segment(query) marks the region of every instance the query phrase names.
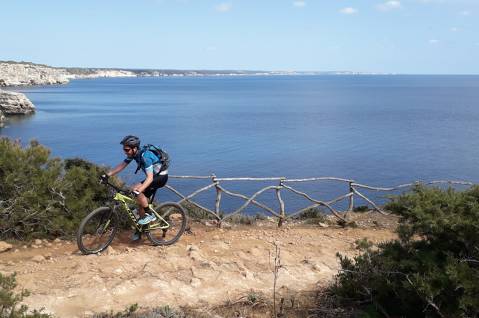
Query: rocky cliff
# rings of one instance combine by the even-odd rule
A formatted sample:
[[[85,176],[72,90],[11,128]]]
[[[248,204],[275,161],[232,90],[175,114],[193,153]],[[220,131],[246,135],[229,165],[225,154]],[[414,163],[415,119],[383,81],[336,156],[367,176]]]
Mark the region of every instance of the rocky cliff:
[[[69,68],[65,70],[70,74],[70,78],[80,79],[87,78],[110,77],[135,77],[138,75],[131,71],[126,70],[112,69],[87,69]]]
[[[35,85],[40,85],[63,84],[68,82],[72,75],[64,69],[60,68],[55,68],[37,64],[27,63],[5,62],[0,62],[0,86],[12,86]]]
[[[0,127],[2,127],[6,119],[5,116],[4,116],[2,111],[0,109]]]
[[[31,102],[24,94],[20,93],[6,91],[0,90],[0,125],[6,121],[5,115],[21,115],[30,114],[35,112],[35,106]]]
[[[125,70],[113,69],[79,69],[71,68],[71,69],[51,67],[46,65],[37,64],[26,62],[0,61],[0,87],[13,86],[47,85],[68,83],[70,79],[83,78],[110,77],[132,77],[137,76],[134,72]],[[5,91],[0,91],[0,125],[5,122],[6,116],[11,115],[28,114],[35,112],[35,107],[24,94]]]

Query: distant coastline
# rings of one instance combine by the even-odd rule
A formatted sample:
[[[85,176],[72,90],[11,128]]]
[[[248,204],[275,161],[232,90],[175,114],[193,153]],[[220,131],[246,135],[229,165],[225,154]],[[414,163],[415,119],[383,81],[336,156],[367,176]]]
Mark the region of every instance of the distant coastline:
[[[156,77],[179,76],[259,76],[298,75],[374,75],[375,73],[344,71],[274,71],[252,70],[207,70],[153,69],[103,68],[65,67],[54,67],[46,65],[29,62],[17,61],[0,61],[0,86],[12,86],[44,84],[41,79],[51,79],[60,83],[66,83],[71,79],[93,78],[104,77]],[[35,72],[42,75],[37,77]],[[20,81],[17,79],[23,77]],[[25,74],[26,76],[18,75]]]
[[[0,61],[0,87],[9,87],[43,85],[67,84],[72,79],[109,78],[122,77],[170,77],[195,76],[199,77],[212,76],[271,76],[318,75],[372,75],[372,73],[363,73],[344,71],[326,71],[322,72],[312,71],[272,71],[250,70],[187,70],[165,69],[133,69],[109,68],[54,67],[30,62],[18,61]],[[0,127],[7,121],[7,117],[11,115],[21,115],[30,114],[35,112],[35,106],[31,102],[24,94],[5,91],[0,90]]]

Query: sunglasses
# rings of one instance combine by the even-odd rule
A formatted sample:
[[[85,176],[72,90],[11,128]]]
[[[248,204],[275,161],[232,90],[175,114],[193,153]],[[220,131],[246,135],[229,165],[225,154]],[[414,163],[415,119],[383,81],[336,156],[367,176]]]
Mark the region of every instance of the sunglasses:
[[[133,149],[131,148],[123,148],[123,151],[125,152],[129,152]]]

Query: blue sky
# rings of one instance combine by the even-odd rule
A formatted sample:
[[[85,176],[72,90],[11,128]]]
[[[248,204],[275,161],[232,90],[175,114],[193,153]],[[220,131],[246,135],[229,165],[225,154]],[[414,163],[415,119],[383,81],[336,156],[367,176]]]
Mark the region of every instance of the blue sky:
[[[22,60],[59,66],[142,68],[282,70],[325,71],[343,70],[365,72],[424,74],[479,74],[479,0],[363,0],[233,0],[229,1],[201,0],[97,0],[65,1],[43,0],[0,0],[0,60]]]

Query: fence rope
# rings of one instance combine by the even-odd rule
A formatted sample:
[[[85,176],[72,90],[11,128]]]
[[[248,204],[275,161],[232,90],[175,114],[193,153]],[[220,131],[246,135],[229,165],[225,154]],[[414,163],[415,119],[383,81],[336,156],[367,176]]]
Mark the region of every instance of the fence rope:
[[[294,217],[310,209],[322,206],[326,208],[339,220],[346,223],[348,219],[348,214],[354,210],[354,196],[358,197],[364,200],[371,205],[373,210],[384,215],[390,214],[381,209],[372,199],[368,197],[358,189],[380,192],[388,192],[406,189],[419,184],[428,185],[442,184],[471,186],[475,183],[464,181],[441,180],[425,182],[417,181],[392,187],[375,187],[355,182],[354,180],[334,177],[318,177],[298,179],[288,179],[285,177],[237,177],[219,178],[214,174],[207,176],[182,176],[172,175],[168,178],[182,180],[210,180],[211,184],[202,187],[187,195],[183,194],[169,184],[164,187],[180,198],[178,202],[179,204],[186,202],[212,215],[218,222],[218,224],[244,211],[248,206],[253,205],[262,209],[263,213],[266,212],[278,219],[278,226],[281,226],[286,219]],[[348,192],[328,201],[321,200],[314,198],[308,194],[292,187],[288,183],[321,182],[328,181],[344,183]],[[225,184],[229,182],[243,182],[246,181],[263,182],[268,181],[275,182],[277,185],[269,185],[262,188],[250,196],[249,196],[226,189]],[[282,195],[283,189],[307,200],[313,204],[295,211],[288,211],[286,203]],[[215,192],[214,211],[194,201],[193,198],[213,188]],[[236,210],[228,213],[221,210],[221,205],[225,196],[243,199],[244,203]],[[278,211],[258,201],[258,197],[267,191],[274,191],[279,208]],[[344,200],[348,200],[348,208],[344,211],[339,211],[333,207],[333,205]]]

